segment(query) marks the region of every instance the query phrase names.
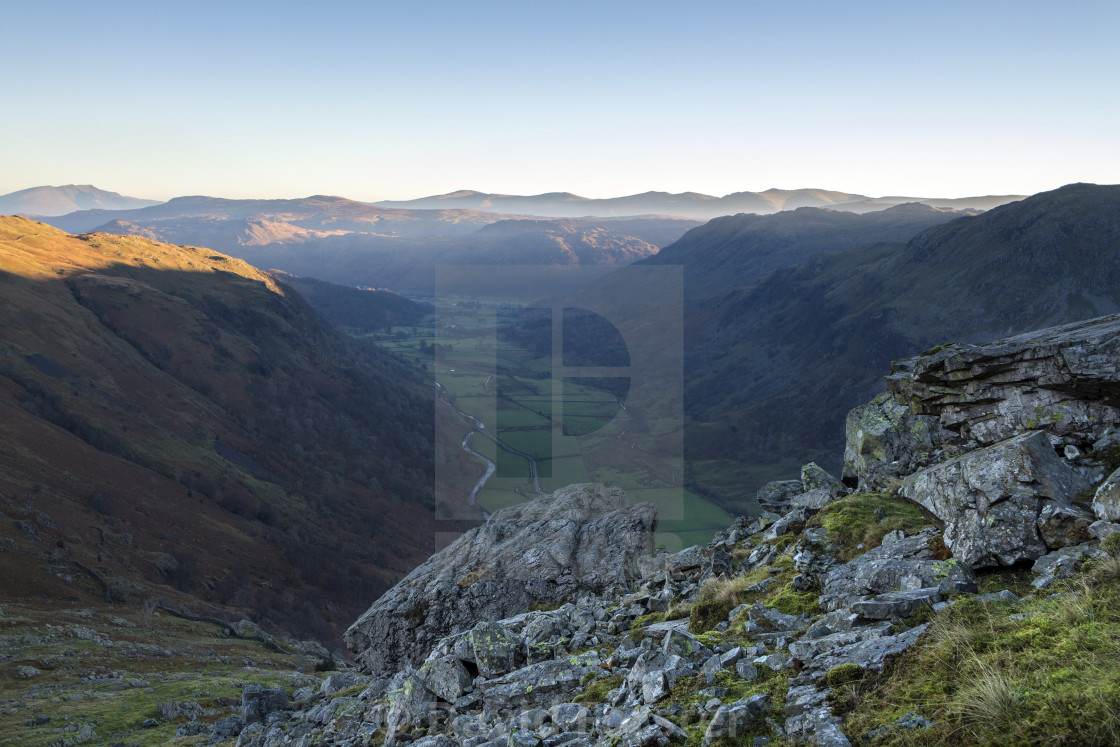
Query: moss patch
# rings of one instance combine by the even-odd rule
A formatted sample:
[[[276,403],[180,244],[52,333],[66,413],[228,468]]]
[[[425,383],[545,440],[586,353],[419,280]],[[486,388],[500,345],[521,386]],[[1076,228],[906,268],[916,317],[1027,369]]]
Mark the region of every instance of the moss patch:
[[[610,691],[621,686],[623,682],[623,675],[613,675],[605,677],[601,677],[592,681],[583,692],[577,695],[573,698],[572,702],[579,703],[591,706],[601,703],[606,702],[607,696]]]
[[[846,562],[863,553],[880,545],[884,536],[890,532],[902,529],[908,534],[914,534],[927,527],[936,526],[936,522],[917,505],[903,498],[884,493],[857,493],[830,504],[808,521],[808,526],[823,527],[828,531],[830,540],[836,548],[840,559]],[[876,518],[876,510],[881,514],[882,519]]]

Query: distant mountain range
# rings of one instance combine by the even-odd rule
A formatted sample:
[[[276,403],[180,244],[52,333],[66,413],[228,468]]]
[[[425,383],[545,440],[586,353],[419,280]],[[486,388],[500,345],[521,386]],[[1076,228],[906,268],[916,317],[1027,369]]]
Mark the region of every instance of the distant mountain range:
[[[629,196],[601,199],[586,198],[567,192],[557,192],[528,196],[485,193],[468,190],[405,201],[382,201],[374,204],[385,207],[412,209],[469,209],[552,217],[670,215],[702,220],[741,213],[766,214],[803,207],[829,207],[836,210],[860,213],[882,210],[897,204],[918,202],[934,207],[985,210],[1020,199],[1023,195],[1007,195],[958,198],[931,198],[892,196],[875,198],[857,194],[817,189],[779,190],[772,189],[762,192],[739,192],[719,197],[694,192],[674,193],[652,191]]]
[[[91,186],[68,185],[60,187],[35,187],[0,196],[0,214],[18,214],[33,217],[56,217],[79,211],[91,211],[55,225],[71,232],[89,231],[114,220],[212,216],[244,221],[257,214],[275,215],[290,207],[296,215],[307,215],[303,206],[313,203],[335,203],[326,211],[344,223],[352,219],[364,225],[364,230],[400,236],[422,234],[433,229],[440,234],[454,233],[456,223],[462,231],[479,220],[461,211],[501,214],[505,218],[529,216],[551,218],[669,216],[700,220],[741,213],[767,214],[804,207],[826,207],[846,212],[871,212],[910,202],[958,210],[985,210],[1020,199],[1024,195],[995,195],[959,198],[936,198],[893,196],[877,197],[822,189],[768,190],[761,192],[742,191],[720,197],[693,192],[673,193],[655,191],[620,197],[597,199],[561,192],[527,195],[507,195],[466,190],[410,200],[363,203],[339,197],[316,196],[289,200],[229,200],[215,197],[187,196],[175,198],[166,203],[123,196]],[[400,210],[441,211],[437,218],[363,211],[359,206]],[[169,210],[148,212],[138,216],[113,212],[166,204]],[[259,225],[254,231],[268,237],[276,227]],[[331,230],[340,226],[308,225],[307,230]]]
[[[32,216],[57,216],[80,210],[98,209],[109,210],[129,210],[159,204],[159,201],[129,197],[99,189],[91,185],[67,185],[58,187],[52,186],[43,186],[26,189],[0,196],[0,215],[9,214]]]
[[[141,236],[169,243],[212,247],[263,267],[340,283],[431,292],[436,264],[576,264],[621,265],[655,254],[661,246],[671,243],[700,222],[660,216],[588,219],[536,219],[475,210],[409,210],[379,207],[337,197],[317,196],[295,200],[232,200],[204,197],[181,197],[159,205],[127,211],[88,210],[45,219],[50,224],[73,233],[97,232]]]

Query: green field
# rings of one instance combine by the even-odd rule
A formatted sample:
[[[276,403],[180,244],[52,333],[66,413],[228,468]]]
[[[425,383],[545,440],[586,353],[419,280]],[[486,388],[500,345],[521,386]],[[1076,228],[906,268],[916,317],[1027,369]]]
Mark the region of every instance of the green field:
[[[376,343],[403,356],[413,358],[431,370],[455,406],[484,422],[488,430],[511,448],[537,457],[542,491],[550,492],[569,484],[594,481],[625,489],[632,502],[650,501],[659,507],[658,543],[670,549],[709,542],[713,532],[730,524],[734,517],[698,495],[679,487],[684,476],[678,424],[660,425],[656,412],[644,414],[623,408],[619,400],[626,388],[618,379],[568,378],[554,382],[551,356],[540,357],[495,334],[495,319],[517,317],[498,315],[498,300],[456,298],[437,300],[437,312],[430,327],[400,327],[372,337]],[[502,450],[478,435],[471,440],[472,448],[497,462],[499,469],[478,494],[479,505],[489,513],[525,501],[535,494],[526,460]]]

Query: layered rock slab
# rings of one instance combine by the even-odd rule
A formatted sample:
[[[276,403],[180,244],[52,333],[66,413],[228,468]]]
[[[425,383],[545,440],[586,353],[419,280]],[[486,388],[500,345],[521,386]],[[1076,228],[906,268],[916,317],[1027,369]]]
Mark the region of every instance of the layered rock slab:
[[[472,628],[479,620],[499,620],[527,611],[532,602],[559,603],[586,593],[599,594],[622,587],[640,577],[637,558],[653,553],[657,510],[652,504],[629,504],[622,490],[595,484],[578,484],[498,512],[486,524],[471,530],[420,566],[378,600],[345,633],[346,642],[362,669],[376,676],[390,675],[405,664],[419,665],[442,637]]]
[[[943,428],[951,430],[963,440],[989,446],[1026,430],[1043,430],[1064,443],[1084,448],[1103,437],[1109,429],[1120,423],[1120,316],[1114,315],[1030,332],[983,345],[953,344],[892,365],[892,373],[886,380],[887,388],[898,402],[907,404],[917,415],[937,415]]]

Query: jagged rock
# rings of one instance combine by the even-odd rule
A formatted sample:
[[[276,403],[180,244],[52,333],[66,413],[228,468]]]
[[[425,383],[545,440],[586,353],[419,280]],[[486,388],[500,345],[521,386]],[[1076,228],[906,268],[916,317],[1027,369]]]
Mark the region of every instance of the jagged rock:
[[[772,540],[785,534],[795,533],[799,532],[803,529],[808,516],[803,509],[794,508],[773,523],[763,534],[764,539]]]
[[[1041,538],[1049,548],[1061,548],[1084,543],[1092,538],[1089,528],[1095,517],[1091,513],[1077,506],[1061,503],[1047,502],[1040,512],[1037,524]]]
[[[465,693],[471,689],[472,678],[463,663],[457,658],[453,656],[443,656],[424,663],[418,673],[418,677],[431,692],[446,701],[453,703]]]
[[[592,739],[589,735],[581,733],[571,732],[563,732],[549,736],[544,739],[544,747],[589,747],[593,744]]]
[[[703,743],[706,747],[716,741],[724,739],[735,739],[751,729],[755,723],[771,709],[770,695],[758,694],[728,705],[721,705],[715,713],[704,734]]]
[[[941,445],[941,431],[939,419],[933,416],[913,414],[909,407],[900,403],[887,392],[874,398],[871,402],[851,410],[846,418],[843,478],[856,479],[861,490],[881,490],[902,476],[910,474],[931,463]]]
[[[600,672],[597,652],[590,653],[547,661],[525,667],[493,680],[479,684],[476,688],[487,708],[498,714],[505,714],[530,707],[548,708],[568,701],[577,690],[582,677],[590,672]]]
[[[655,671],[647,674],[642,680],[641,692],[642,696],[642,702],[650,705],[654,704],[668,696],[672,690],[665,672],[661,671]]]
[[[852,604],[851,609],[866,619],[880,620],[901,619],[907,617],[920,607],[925,606],[932,607],[943,600],[938,588],[934,587],[907,592],[896,592],[877,595],[869,600],[859,601]]]
[[[1100,520],[1092,523],[1089,527],[1089,532],[1091,536],[1098,540],[1102,540],[1111,535],[1120,532],[1120,523]]]
[[[654,714],[649,707],[643,707],[632,712],[621,720],[618,725],[607,730],[601,743],[631,747],[662,747],[672,742],[683,742],[687,740],[687,734],[670,721]]]
[[[944,540],[956,559],[971,567],[1011,564],[1040,557],[1047,552],[1047,546],[1039,532],[1038,520],[1047,501],[1067,505],[1088,483],[1056,455],[1045,432],[1035,431],[1014,437],[993,446],[971,452],[921,471],[905,479],[902,490],[905,496],[926,508],[945,524]]]
[[[189,721],[178,728],[173,736],[177,739],[184,737],[206,736],[212,733],[213,729],[213,725],[208,723],[195,721]]]
[[[785,730],[789,736],[796,738],[811,738],[814,732],[825,725],[838,723],[840,719],[832,714],[827,701],[829,689],[819,688],[814,685],[792,686],[787,693],[785,709]]]
[[[307,721],[315,724],[326,725],[342,719],[351,720],[366,714],[366,704],[358,697],[339,697],[321,701],[311,708],[304,714]],[[377,713],[374,717],[383,720],[385,713]],[[401,723],[411,723],[410,719],[402,719]],[[389,693],[390,701],[394,697],[393,693]],[[430,700],[430,693],[425,696]]]
[[[748,680],[753,680],[758,678],[758,669],[752,664],[744,659],[736,662],[736,672],[741,679]]]
[[[386,718],[386,729],[391,741],[398,732],[404,728],[425,726],[434,700],[433,695],[421,682],[416,672],[407,668],[393,676],[385,690],[389,706]],[[324,706],[330,706],[345,698],[324,704]]]
[[[246,724],[264,721],[270,713],[290,709],[288,693],[281,688],[266,688],[258,684],[249,684],[242,692],[242,700],[241,717]]]
[[[480,675],[487,677],[493,677],[508,673],[514,669],[519,647],[517,639],[501,623],[485,621],[480,623],[470,630],[467,637],[473,652],[473,661],[477,664]]]
[[[730,575],[733,571],[733,558],[731,554],[719,549],[714,549],[711,554],[707,559],[704,566],[706,573],[711,576]]]
[[[764,508],[781,514],[788,511],[790,499],[805,491],[801,480],[770,481],[756,492],[758,503]]]
[[[353,672],[335,672],[330,675],[321,683],[319,691],[322,695],[327,696],[356,685],[367,683],[369,678]]]
[[[414,570],[378,600],[346,633],[345,640],[362,668],[373,675],[387,675],[406,662],[419,665],[442,636],[471,628],[480,620],[500,619],[527,610],[532,600],[566,601],[586,592],[601,593],[639,578],[637,558],[654,552],[653,528],[656,522],[656,510],[651,504],[628,505],[623,491],[594,484],[575,485],[498,512],[484,525],[472,530]]]
[[[213,724],[211,728],[208,743],[212,745],[237,737],[246,726],[244,719],[239,716],[231,716],[220,720]]]
[[[665,635],[662,646],[663,651],[667,656],[677,655],[690,660],[705,658],[711,655],[711,651],[690,634],[683,630],[677,629],[670,629]]]
[[[689,618],[682,618],[680,619],[672,620],[651,624],[643,628],[643,635],[649,637],[655,638],[663,641],[667,632],[672,631],[687,633],[689,622]]]
[[[174,721],[182,718],[186,718],[193,721],[204,714],[204,710],[198,703],[191,701],[172,701],[158,704],[157,709],[164,720],[169,721]]]
[[[807,492],[823,489],[829,491],[832,496],[838,496],[847,492],[841,481],[812,461],[801,468],[801,475],[802,491]]]
[[[940,561],[935,558],[935,547],[938,536],[936,530],[926,530],[917,535],[888,542],[827,573],[822,580],[823,592],[818,603],[828,612],[844,609],[865,597],[896,591],[913,591],[930,587],[950,589],[952,584],[972,582],[973,578],[972,570],[956,559]]]
[[[753,663],[758,666],[764,666],[774,671],[781,671],[791,666],[792,658],[789,654],[779,653],[774,653],[754,658]]]
[[[412,743],[412,747],[458,747],[458,743],[446,736],[439,734],[424,737]]]
[[[585,707],[579,704],[569,702],[556,705],[549,711],[553,723],[562,731],[568,732],[573,731],[586,732],[591,730],[594,720],[589,710]]]
[[[791,499],[789,504],[792,509],[801,509],[807,512],[816,513],[831,503],[836,499],[834,492],[827,487],[820,487],[805,492],[795,496]]]
[[[1032,573],[1036,576],[1031,585],[1036,588],[1048,588],[1055,580],[1070,577],[1080,569],[1085,560],[1092,558],[1106,558],[1108,553],[1101,551],[1095,542],[1068,547],[1064,547],[1038,558],[1032,567]]]
[[[1026,430],[1042,429],[1063,443],[1090,444],[1100,439],[1120,421],[1120,412],[1115,403],[1120,400],[1120,316],[1109,316],[1030,332],[983,345],[955,344],[892,365],[892,374],[886,379],[887,391],[922,415],[938,415],[942,428],[956,433],[962,442],[973,440],[984,446],[1000,442]]]
[[[1112,522],[1120,521],[1120,469],[1117,469],[1100,485],[1095,494],[1093,502],[1093,509],[1099,519]]]
[[[475,716],[466,714],[462,714],[455,717],[451,723],[451,728],[456,737],[462,742],[476,738],[483,738],[489,733],[490,729],[483,720]]]
[[[677,678],[691,672],[691,666],[685,659],[678,655],[670,655],[660,651],[647,650],[641,653],[634,662],[626,678],[626,688],[633,693],[641,692],[647,675],[654,673],[662,673],[666,676],[669,689],[673,687]]]
[[[866,670],[880,671],[886,658],[908,649],[927,628],[927,623],[895,635],[890,635],[890,623],[885,621],[879,623],[832,634],[821,638],[808,640],[804,638],[790,645],[790,653],[803,667],[795,679],[798,684],[816,681],[834,667],[844,664],[854,664]]]
[[[788,615],[764,605],[752,605],[746,610],[750,621],[756,624],[761,630],[771,632],[786,632],[799,631],[807,625],[807,615]]]

